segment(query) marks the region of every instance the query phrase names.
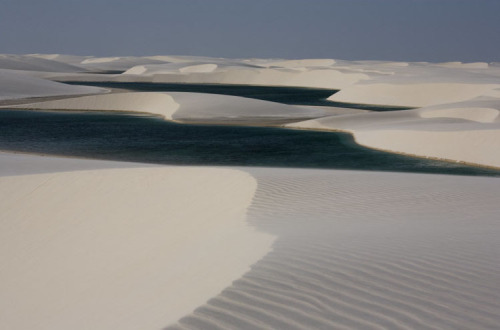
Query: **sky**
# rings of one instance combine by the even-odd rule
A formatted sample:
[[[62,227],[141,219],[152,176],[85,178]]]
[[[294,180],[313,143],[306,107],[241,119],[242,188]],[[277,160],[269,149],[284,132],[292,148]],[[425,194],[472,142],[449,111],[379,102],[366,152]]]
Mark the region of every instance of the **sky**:
[[[352,60],[389,60],[438,62],[443,61],[475,61],[500,62],[500,0],[77,0],[0,0],[0,53],[9,54],[46,53],[104,56],[187,55],[239,58],[330,58]]]

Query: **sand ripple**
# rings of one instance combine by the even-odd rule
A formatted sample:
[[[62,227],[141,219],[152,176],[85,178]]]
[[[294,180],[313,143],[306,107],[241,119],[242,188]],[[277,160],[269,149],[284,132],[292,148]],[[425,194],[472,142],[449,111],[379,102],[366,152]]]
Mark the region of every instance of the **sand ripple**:
[[[275,169],[251,169],[252,174],[257,177],[259,188],[249,215],[252,226],[278,236],[272,252],[254,266],[245,276],[170,329],[416,329],[496,329],[500,321],[500,267],[497,262],[500,249],[497,205],[500,188],[498,179],[426,175],[338,171]]]

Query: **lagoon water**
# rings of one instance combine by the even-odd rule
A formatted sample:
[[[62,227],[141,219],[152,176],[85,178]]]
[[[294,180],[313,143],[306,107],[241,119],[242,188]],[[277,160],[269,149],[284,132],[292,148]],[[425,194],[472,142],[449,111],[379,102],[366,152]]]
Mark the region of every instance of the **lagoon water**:
[[[356,145],[348,133],[320,132],[263,127],[221,126],[176,124],[153,116],[96,112],[63,112],[8,110],[0,110],[0,150],[102,159],[164,164],[254,166],[312,168],[323,168],[432,173],[467,175],[500,176],[500,171],[455,163],[410,157],[373,150]]]

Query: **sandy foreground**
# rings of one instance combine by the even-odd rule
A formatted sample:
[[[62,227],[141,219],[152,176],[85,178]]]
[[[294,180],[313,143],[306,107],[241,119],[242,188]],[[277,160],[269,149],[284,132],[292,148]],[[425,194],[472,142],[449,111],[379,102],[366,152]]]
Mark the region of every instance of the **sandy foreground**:
[[[0,272],[0,326],[7,329],[112,329],[307,328],[494,329],[500,321],[500,266],[497,261],[500,253],[498,197],[500,193],[500,179],[456,176],[321,170],[247,168],[172,167],[10,154],[2,153],[0,157],[0,210],[2,268]]]
[[[118,163],[68,160],[33,156],[1,154],[0,159],[0,227],[2,269],[0,273],[0,328],[8,329],[159,329],[189,313],[228,286],[268,252],[274,239],[271,234],[256,231],[245,222],[245,215],[255,193],[257,182],[251,175],[240,170],[211,168],[138,166]]]

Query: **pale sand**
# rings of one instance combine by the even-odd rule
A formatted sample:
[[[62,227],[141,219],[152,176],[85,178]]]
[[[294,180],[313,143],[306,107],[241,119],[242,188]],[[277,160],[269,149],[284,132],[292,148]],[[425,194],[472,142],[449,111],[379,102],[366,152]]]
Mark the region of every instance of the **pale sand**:
[[[500,212],[498,205],[500,190],[500,179],[451,176],[323,170],[277,169],[246,169],[258,180],[258,189],[249,213],[249,222],[258,229],[278,236],[272,250],[238,281],[170,329],[496,329],[500,321],[500,240]]]
[[[0,69],[19,70],[28,71],[51,72],[81,72],[85,71],[85,69],[76,65],[52,60],[54,59],[36,57],[21,55],[6,55],[0,54]]]
[[[185,121],[195,121],[208,123],[213,122],[219,123],[240,121],[266,122],[270,120],[283,120],[292,121],[325,116],[328,112],[321,108],[295,106],[272,102],[234,96],[196,93],[170,92],[166,93],[156,92],[131,92],[68,98],[57,100],[6,106],[5,108],[59,110],[129,111],[133,112],[148,113],[159,115],[168,120]]]
[[[148,92],[140,92],[136,93],[120,93],[67,98],[19,105],[13,105],[3,106],[6,108],[13,109],[18,108],[22,109],[59,110],[77,110],[100,111],[123,111],[143,113],[148,113],[161,116],[167,120],[171,120],[173,115],[179,107],[172,97],[166,93]]]
[[[115,163],[115,168],[109,168],[112,162],[84,161],[88,167],[109,167],[105,169],[74,169],[74,160],[2,154],[0,158],[0,173],[9,175],[0,177],[0,251],[2,263],[0,274],[0,329],[160,329],[192,311],[229,286],[269,251],[273,240],[273,235],[257,232],[246,224],[245,215],[256,189],[256,179],[241,170],[215,168],[138,166]],[[54,173],[31,174],[30,166],[38,173],[40,165],[46,170],[55,164]],[[26,162],[31,164],[19,173]],[[60,172],[61,167],[71,171]]]
[[[397,82],[393,84],[361,84],[348,87],[333,95],[328,99],[332,101],[352,103],[358,103],[393,106],[398,106],[421,107],[454,102],[464,101],[487,94],[488,92],[500,89],[500,83],[494,84],[458,83],[424,83],[402,84]]]
[[[494,329],[500,321],[499,211],[500,179],[456,176],[297,169],[164,167],[84,160],[65,159],[0,153],[1,171],[14,167],[16,172],[0,178],[1,201],[0,212],[2,254],[0,327],[10,329],[242,329],[331,329]]]
[[[285,126],[305,129],[338,130],[349,132],[353,134],[357,143],[369,147],[389,151],[414,155],[469,163],[500,168],[500,112],[500,99],[484,97],[470,101],[448,104],[412,110],[394,111],[379,113],[374,112],[341,116],[332,116],[289,124]]]
[[[73,86],[55,82],[31,76],[31,75],[13,70],[8,70],[0,69],[0,100],[49,96],[67,95],[92,94],[102,93],[106,91],[105,89],[86,86]]]

